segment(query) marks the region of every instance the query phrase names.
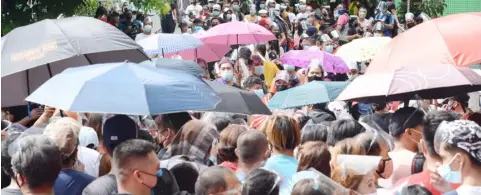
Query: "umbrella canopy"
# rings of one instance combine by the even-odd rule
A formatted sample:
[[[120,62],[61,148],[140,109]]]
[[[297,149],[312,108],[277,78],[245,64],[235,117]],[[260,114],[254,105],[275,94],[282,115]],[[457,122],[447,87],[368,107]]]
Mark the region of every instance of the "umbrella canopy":
[[[280,59],[281,63],[292,65],[303,68],[308,66],[311,60],[317,59],[321,61],[325,72],[340,73],[345,73],[349,72],[349,69],[345,62],[339,57],[319,50],[291,50],[284,54]]]
[[[336,51],[335,55],[341,57],[344,61],[348,62],[358,62],[367,61],[373,59],[376,54],[387,44],[391,41],[391,37],[365,37],[367,38],[356,39],[347,44],[343,45]]]
[[[70,68],[55,76],[49,80],[30,95],[26,100],[58,108],[64,110],[78,112],[107,113],[137,115],[151,115],[155,114],[180,112],[190,110],[207,110],[215,108],[220,99],[210,87],[199,78],[182,72],[168,69],[156,68],[126,62],[124,63],[114,63],[94,65],[74,68]]]
[[[221,98],[221,102],[211,111],[220,112],[225,112],[243,114],[251,115],[252,114],[257,114],[270,115],[271,113],[270,111],[261,100],[255,93],[240,89],[236,88],[223,84],[217,83],[219,82],[204,80]]]
[[[183,59],[192,60],[196,61],[198,57],[204,60],[209,63],[210,62],[218,61],[228,53],[231,49],[228,45],[222,44],[215,44],[207,43],[203,42],[203,46],[198,47],[193,49],[186,50],[173,53],[166,55],[166,57],[171,57],[175,55],[180,55]],[[197,37],[198,38],[199,38],[206,32],[204,31],[201,33],[197,33],[193,35]]]
[[[370,64],[367,73],[381,72],[387,68],[391,69],[395,69],[406,66],[414,66],[438,64],[451,64],[455,66],[469,66],[481,62],[481,43],[481,35],[481,12],[476,12],[472,13],[464,13],[445,16],[424,22],[398,35],[377,54]]]
[[[141,47],[121,31],[109,24],[97,19],[90,17],[72,17],[55,20],[49,19],[15,29],[2,38],[1,54],[2,98],[2,107],[22,105],[27,103],[23,101],[28,95],[53,75],[63,71],[65,68],[98,63],[102,63],[128,60],[134,62],[139,62],[149,59],[141,50]],[[31,34],[35,31],[35,35]]]
[[[257,24],[247,22],[231,21],[233,22],[224,23],[216,26],[210,29],[204,33],[199,37],[204,43],[208,43],[228,45],[255,44],[263,44],[268,41],[275,40],[276,38],[273,33],[261,26]]]
[[[142,46],[143,50],[150,55],[163,55],[180,51],[192,49],[199,47],[203,45],[203,43],[193,36],[188,34],[176,34],[158,33],[140,40],[136,42]]]
[[[159,68],[163,68],[176,70],[185,72],[186,73],[196,76],[201,76],[205,74],[206,74],[206,70],[202,69],[198,64],[193,61],[189,60],[172,59],[162,58],[156,58],[158,59],[153,59],[153,61],[146,61],[141,64],[145,64],[152,65]]]
[[[466,67],[456,67],[450,64],[438,65],[411,67],[405,67],[394,70],[387,70],[380,72],[359,76],[352,82],[346,88],[338,97],[338,100],[354,100],[366,102],[380,101],[391,101],[400,100],[404,101],[412,97],[417,94],[424,99],[434,99],[448,97],[460,94],[481,90],[481,76],[472,70]]]
[[[268,103],[268,107],[271,109],[285,109],[315,104],[324,103],[335,100],[342,90],[347,86],[349,82],[333,82],[317,81],[313,81],[284,91],[276,93]]]

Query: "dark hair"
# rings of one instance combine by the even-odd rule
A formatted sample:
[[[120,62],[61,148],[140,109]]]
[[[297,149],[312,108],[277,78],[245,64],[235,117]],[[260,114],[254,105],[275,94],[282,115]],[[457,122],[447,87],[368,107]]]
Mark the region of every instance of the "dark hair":
[[[221,161],[236,162],[237,162],[238,158],[235,153],[235,149],[237,148],[237,140],[239,136],[239,135],[248,130],[245,126],[233,124],[226,127],[220,134],[219,144],[217,145],[218,153],[218,157],[220,157]]]
[[[201,173],[198,178],[195,184],[195,191],[196,195],[204,195],[213,194],[227,190],[228,186],[225,180],[226,176],[231,175],[235,178],[235,174],[228,168],[221,166],[214,166],[208,168]]]
[[[192,118],[189,113],[185,112],[178,112],[180,113],[175,113],[165,114],[161,116],[161,118],[162,126],[165,128],[170,128],[174,130],[176,134],[179,130],[180,130],[182,126],[191,120],[192,120]]]
[[[380,111],[384,110],[387,106],[387,103],[385,102],[375,102],[377,103],[372,103],[371,106],[374,111]]]
[[[359,134],[365,132],[365,130],[363,126],[356,121],[352,119],[340,119],[342,120],[337,120],[331,123],[329,133],[327,137],[327,142],[329,146],[334,146],[337,142],[347,138],[351,138],[354,137]]]
[[[197,18],[193,20],[193,24],[200,24],[203,22],[199,19]]]
[[[329,124],[325,122],[317,124],[306,124],[302,130],[301,140],[301,144],[305,143],[309,141],[320,141],[325,142],[327,141]]]
[[[243,85],[245,89],[249,89],[253,87],[255,86],[253,85],[262,85],[264,84],[262,80],[259,77],[255,76],[250,76],[246,78],[243,84]]]
[[[239,58],[241,58],[246,59],[246,60],[251,58],[252,52],[249,48],[245,47],[240,47],[239,50]]]
[[[264,57],[266,54],[267,48],[266,50],[266,45],[264,44],[258,44],[257,46],[256,44],[256,49],[260,54],[260,55]]]
[[[175,176],[180,191],[186,191],[193,194],[195,193],[195,184],[199,175],[199,173],[195,167],[191,164],[190,163],[182,162],[170,168],[170,172]]]
[[[401,192],[401,195],[432,195],[432,193],[426,188],[422,186],[418,185],[410,185],[405,187],[404,187]]]
[[[108,13],[108,12],[106,8],[102,6],[99,6],[96,10],[95,16],[93,17],[98,18],[99,18],[103,15],[106,15],[107,17]]]
[[[14,173],[19,174],[26,179],[28,188],[31,189],[42,187],[53,187],[58,175],[62,168],[62,163],[61,152],[54,142],[50,139],[43,135],[32,135],[17,139],[15,144],[19,151],[12,155],[12,169]]]
[[[238,157],[245,163],[246,163],[250,164],[255,163],[263,157],[265,153],[268,148],[268,143],[267,139],[265,135],[259,131],[255,130],[248,130],[250,131],[246,131],[239,135],[237,142]]]
[[[441,158],[439,154],[435,151],[434,142],[434,137],[436,133],[438,126],[444,121],[453,121],[459,119],[459,115],[453,112],[447,111],[432,111],[427,114],[424,119],[423,125],[424,125],[422,133],[422,135],[427,151],[428,155],[439,159]]]
[[[246,178],[243,183],[241,191],[242,191],[242,195],[277,195],[279,194],[279,190],[280,182],[276,183],[277,177],[278,177],[276,173],[263,169],[258,168],[258,169],[253,170]]]
[[[118,171],[120,175],[116,175],[122,180],[122,174],[129,174],[124,171],[120,171],[118,170],[132,170],[131,168],[134,164],[139,163],[138,160],[143,159],[148,157],[151,152],[155,152],[156,148],[154,144],[150,142],[144,140],[138,139],[131,139],[125,141],[121,143],[114,149],[112,161],[113,161],[113,169]]]
[[[328,177],[331,175],[331,166],[330,168],[331,155],[328,149],[328,145],[323,142],[317,141],[311,141],[299,146],[297,157],[298,155],[299,162],[297,172],[306,170],[312,167],[323,174]]]
[[[312,179],[302,179],[295,184],[292,191],[292,195],[333,195],[335,191],[335,188],[331,185],[325,182],[321,181],[317,182]]]
[[[230,124],[233,119],[231,117],[223,116],[218,116],[220,117],[216,117],[210,122],[215,126],[216,126],[217,131],[220,132],[224,129]]]
[[[232,124],[239,125],[243,125],[248,126],[247,122],[242,118],[236,118],[232,120],[229,124],[230,125],[234,125]]]
[[[423,124],[424,113],[418,109],[417,109],[413,107],[403,107],[395,112],[392,116],[391,121],[389,125],[389,131],[392,136],[396,138],[398,138],[404,133],[407,128],[414,128],[418,126]]]
[[[102,126],[103,114],[95,113],[90,113],[88,119],[88,126],[95,130],[97,134],[99,140],[102,140]]]

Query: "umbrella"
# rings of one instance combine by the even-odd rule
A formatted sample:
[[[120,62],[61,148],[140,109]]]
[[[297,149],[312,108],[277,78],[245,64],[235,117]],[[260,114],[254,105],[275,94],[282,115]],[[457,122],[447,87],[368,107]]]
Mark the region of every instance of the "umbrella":
[[[53,77],[31,94],[26,100],[58,108],[63,110],[79,112],[107,113],[137,115],[150,115],[162,113],[169,113],[180,112],[190,110],[207,110],[215,108],[220,99],[210,87],[199,78],[182,72],[168,69],[149,67],[127,62],[122,63],[115,63],[101,64],[67,69],[63,72]]]
[[[139,62],[149,59],[141,50],[141,47],[121,31],[109,24],[97,19],[90,17],[71,17],[55,20],[48,19],[15,29],[2,38],[1,54],[2,98],[2,106],[5,107],[21,105],[25,105],[24,99],[33,91],[52,76],[63,71],[65,68],[98,63],[102,63],[128,60],[134,62]]]
[[[255,93],[240,89],[236,88],[223,84],[218,83],[214,81],[204,80],[221,98],[221,102],[211,111],[220,112],[225,112],[243,114],[251,115],[252,114],[257,114],[270,115],[271,113],[270,111],[261,100]]]
[[[218,25],[210,29],[201,35],[199,39],[205,43],[229,45],[254,44],[263,44],[268,41],[275,40],[276,38],[270,31],[263,27],[257,24],[246,22],[234,21]]]
[[[196,76],[201,76],[205,74],[206,74],[206,70],[202,69],[198,64],[193,61],[189,60],[172,59],[162,58],[156,58],[158,59],[153,59],[153,61],[146,61],[141,64],[146,64],[161,68],[171,69],[185,72],[186,73]]]
[[[386,69],[395,69],[406,66],[414,66],[438,64],[451,64],[457,67],[474,65],[481,62],[481,29],[481,12],[475,12],[471,13],[464,13],[445,16],[424,22],[398,35],[379,52],[370,64],[366,74],[381,72]]]
[[[365,37],[367,38],[356,39],[349,43],[341,46],[336,52],[335,55],[341,57],[344,61],[349,62],[359,62],[371,60],[383,47],[391,41],[391,37]]]
[[[466,67],[456,67],[450,64],[438,65],[399,68],[396,70],[387,70],[370,74],[358,76],[345,89],[337,98],[339,100],[353,100],[366,102],[381,101],[391,101],[400,100],[405,101],[417,94],[424,99],[434,99],[453,96],[456,95],[481,90],[481,76],[472,70]]]
[[[211,62],[218,61],[223,57],[224,57],[226,53],[230,51],[232,49],[227,45],[223,44],[219,44],[203,43],[204,45],[196,48],[177,52],[165,56],[167,57],[171,57],[175,55],[179,55],[180,56],[184,59],[191,60],[197,60],[197,58],[201,58],[207,62]],[[203,33],[197,33],[193,36],[200,37],[206,32],[204,30]]]
[[[345,73],[349,72],[349,69],[345,62],[339,57],[319,50],[314,51],[312,50],[291,50],[284,54],[280,59],[281,63],[292,65],[303,68],[308,66],[311,60],[317,59],[321,60],[323,67],[326,72],[341,73]]]
[[[284,91],[276,93],[268,103],[268,107],[271,109],[285,109],[302,106],[329,102],[335,100],[339,93],[347,86],[349,82],[333,82],[317,81],[313,81]]]
[[[147,54],[152,55],[158,55],[158,54],[162,55],[191,49],[199,47],[203,45],[203,43],[193,36],[188,34],[174,34],[160,33],[145,38],[136,42],[143,47],[143,49]]]

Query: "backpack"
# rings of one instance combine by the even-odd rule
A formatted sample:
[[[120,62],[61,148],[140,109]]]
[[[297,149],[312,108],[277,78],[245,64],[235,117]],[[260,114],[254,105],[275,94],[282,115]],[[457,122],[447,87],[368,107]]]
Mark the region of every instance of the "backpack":
[[[423,153],[417,153],[414,157],[412,161],[411,170],[411,174],[414,174],[419,173],[423,171],[424,163],[426,159]]]

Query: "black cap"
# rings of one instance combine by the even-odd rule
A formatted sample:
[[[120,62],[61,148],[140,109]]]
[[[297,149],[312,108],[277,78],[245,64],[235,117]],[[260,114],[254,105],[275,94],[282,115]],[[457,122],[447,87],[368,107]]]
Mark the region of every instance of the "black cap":
[[[105,146],[109,154],[113,154],[112,153],[116,146],[125,141],[131,139],[137,138],[137,125],[134,120],[129,117],[125,115],[116,115],[109,118],[104,122],[102,131],[103,131],[102,139]]]

